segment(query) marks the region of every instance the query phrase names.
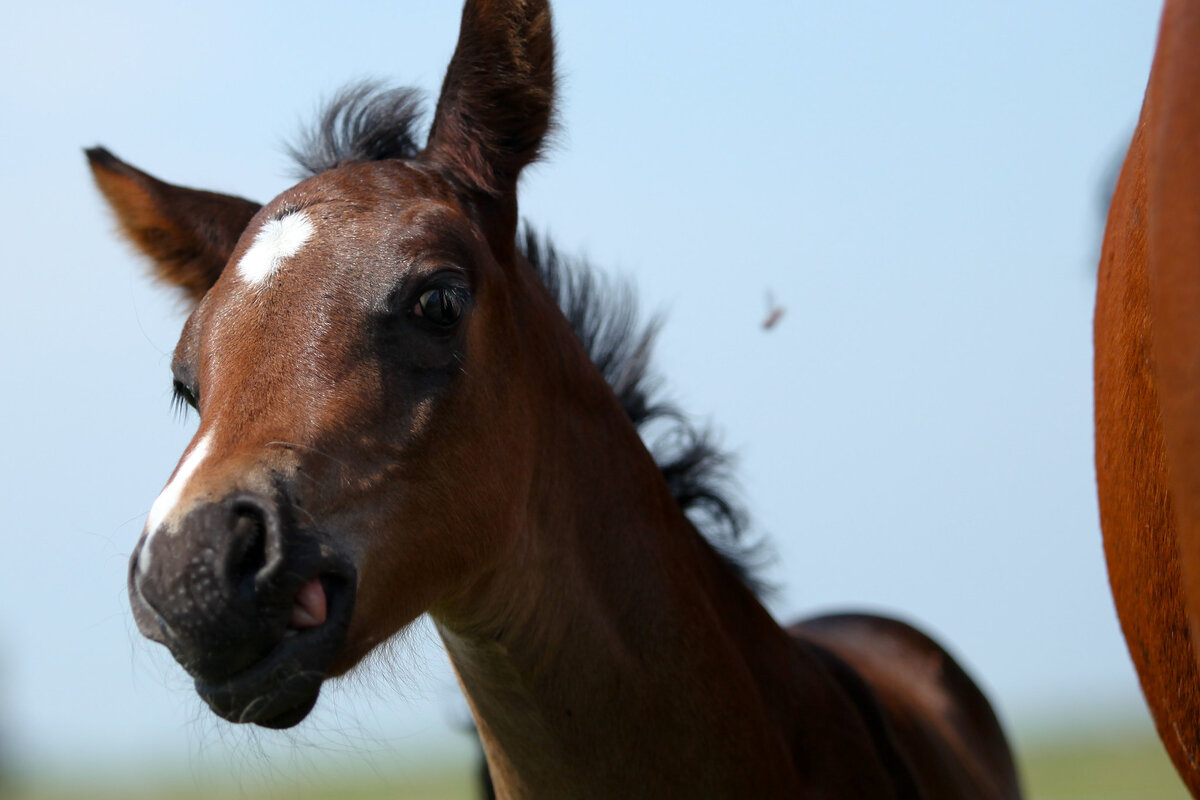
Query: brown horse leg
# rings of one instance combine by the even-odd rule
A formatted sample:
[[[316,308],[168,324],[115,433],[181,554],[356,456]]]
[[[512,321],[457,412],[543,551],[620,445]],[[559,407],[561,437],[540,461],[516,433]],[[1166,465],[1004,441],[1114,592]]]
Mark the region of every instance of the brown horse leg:
[[[795,638],[826,648],[849,665],[873,692],[885,711],[893,742],[929,798],[985,798],[989,800],[1015,800],[1022,796],[1012,754],[995,713],[979,688],[947,652],[930,638],[900,621],[863,614],[842,614],[815,618],[792,625],[788,630]]]

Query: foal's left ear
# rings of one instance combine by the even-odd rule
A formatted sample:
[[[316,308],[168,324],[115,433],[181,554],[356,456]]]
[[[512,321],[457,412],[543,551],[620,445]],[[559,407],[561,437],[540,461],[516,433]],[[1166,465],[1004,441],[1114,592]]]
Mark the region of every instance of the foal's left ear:
[[[425,153],[422,157],[449,171],[463,188],[504,201],[513,200],[520,171],[537,157],[551,125],[555,89],[553,40],[550,9],[546,0],[467,0],[463,13],[459,39],[444,80]]]
[[[198,302],[216,281],[232,253],[240,236],[261,205],[242,198],[167,184],[122,161],[103,148],[93,148],[86,151],[96,183],[108,201],[126,238],[152,261],[156,277],[182,290],[193,304]]]

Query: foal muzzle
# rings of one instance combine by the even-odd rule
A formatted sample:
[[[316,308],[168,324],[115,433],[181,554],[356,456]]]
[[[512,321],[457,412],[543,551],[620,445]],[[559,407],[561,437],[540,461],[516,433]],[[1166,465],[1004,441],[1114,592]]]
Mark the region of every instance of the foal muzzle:
[[[315,702],[327,668],[342,643],[353,607],[355,575],[352,565],[315,533],[295,526],[288,503],[256,494],[238,493],[216,502],[200,502],[170,528],[144,536],[130,559],[129,590],[135,621],[144,636],[165,645],[195,680],[197,690],[216,713],[234,722],[253,722],[270,727],[287,727],[301,721]]]

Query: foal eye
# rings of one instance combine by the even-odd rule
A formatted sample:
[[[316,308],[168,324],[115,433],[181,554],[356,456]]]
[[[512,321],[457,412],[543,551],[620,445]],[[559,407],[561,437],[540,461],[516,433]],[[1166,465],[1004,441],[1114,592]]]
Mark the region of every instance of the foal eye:
[[[173,393],[172,404],[177,411],[182,411],[184,406],[189,406],[194,410],[198,411],[198,401],[194,392],[185,384],[178,380],[173,380]]]
[[[422,317],[432,323],[440,326],[449,327],[458,321],[462,313],[463,299],[460,292],[450,287],[435,287],[422,293],[412,311],[417,316]]]

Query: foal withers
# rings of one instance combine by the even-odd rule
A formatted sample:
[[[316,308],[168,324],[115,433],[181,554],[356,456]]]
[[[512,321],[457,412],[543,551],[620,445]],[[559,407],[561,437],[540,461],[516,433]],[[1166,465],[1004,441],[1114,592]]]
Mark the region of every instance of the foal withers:
[[[185,291],[195,304],[172,362],[177,394],[200,412],[200,428],[155,507],[130,566],[130,596],[141,631],[170,648],[214,710],[230,719],[287,727],[307,715],[325,678],[349,670],[372,648],[426,611],[437,624],[477,722],[499,795],[507,797],[670,797],[1011,798],[1019,795],[1009,750],[985,698],[942,649],[906,625],[868,616],[827,617],[783,630],[683,512],[631,421],[530,262],[516,247],[517,177],[538,154],[553,116],[554,78],[550,14],[545,2],[469,0],[425,148],[414,146],[412,95],[352,93],[328,116],[324,137],[303,158],[315,174],[265,205],[164,184],[98,150],[89,153],[97,179],[127,235],[154,260],[159,277]]]

